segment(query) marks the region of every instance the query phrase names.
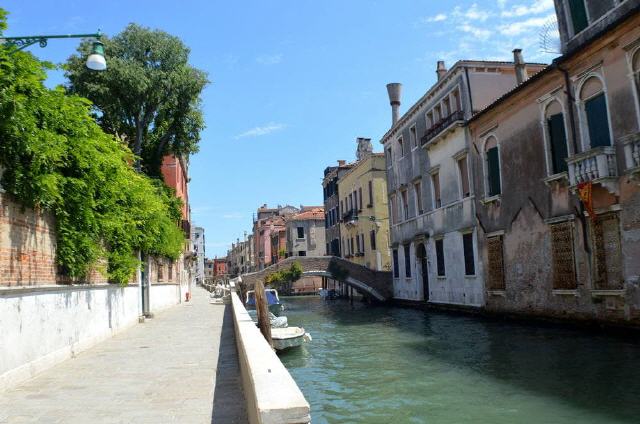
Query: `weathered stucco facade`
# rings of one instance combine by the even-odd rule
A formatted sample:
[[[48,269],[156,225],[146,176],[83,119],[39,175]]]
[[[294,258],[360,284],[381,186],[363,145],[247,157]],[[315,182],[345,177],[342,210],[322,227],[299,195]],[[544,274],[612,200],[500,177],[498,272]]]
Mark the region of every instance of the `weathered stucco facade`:
[[[478,259],[477,236],[474,198],[475,194],[468,157],[471,143],[465,123],[475,112],[483,108],[516,85],[516,71],[513,64],[503,62],[459,61],[447,72],[442,61],[438,63],[438,82],[399,119],[396,110],[399,105],[399,94],[395,84],[388,85],[393,112],[393,126],[381,140],[385,150],[391,229],[391,240],[394,282],[394,298],[403,300],[480,307],[484,302],[484,290],[482,264]],[[535,73],[544,66],[535,64],[522,64]]]
[[[493,311],[585,320],[640,324],[640,194],[638,174],[640,163],[640,106],[638,102],[640,61],[640,18],[637,1],[603,2],[599,6],[620,4],[620,10],[603,11],[608,27],[596,20],[597,31],[591,27],[583,31],[592,37],[569,38],[563,6],[558,8],[565,55],[472,119],[468,124],[474,147],[470,150],[474,170],[480,256],[485,264],[486,308]],[[594,218],[577,195],[578,186],[592,189]],[[496,171],[501,182],[499,194],[489,193],[490,180]],[[489,151],[496,147],[499,165],[492,169]],[[629,15],[630,6],[635,7],[636,13]]]

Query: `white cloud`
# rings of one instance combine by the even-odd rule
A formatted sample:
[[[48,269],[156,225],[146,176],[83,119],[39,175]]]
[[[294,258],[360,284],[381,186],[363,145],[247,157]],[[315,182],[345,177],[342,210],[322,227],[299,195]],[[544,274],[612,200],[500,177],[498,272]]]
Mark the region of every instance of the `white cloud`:
[[[452,15],[457,17],[466,19],[468,21],[478,21],[483,22],[492,16],[492,13],[488,11],[479,8],[475,2],[470,8],[463,11],[460,6],[456,6],[453,10]]]
[[[462,25],[457,28],[463,32],[468,33],[474,36],[476,38],[485,41],[489,39],[492,33],[489,29],[480,28],[478,27],[467,24]]]
[[[498,30],[502,34],[508,36],[512,36],[519,35],[526,32],[528,33],[533,29],[540,29],[548,25],[551,20],[554,19],[555,15],[550,15],[545,17],[538,17],[530,18],[526,20],[513,22],[499,26]]]
[[[518,5],[514,6],[509,10],[503,10],[500,16],[507,17],[519,17],[540,14],[545,13],[555,8],[553,0],[534,0],[533,3],[527,6],[525,5]]]
[[[261,126],[255,127],[240,134],[234,137],[238,139],[249,137],[257,137],[267,135],[280,130],[284,129],[287,125],[272,122],[265,125],[266,126]]]
[[[447,20],[447,15],[443,13],[442,13],[437,14],[437,15],[425,18],[422,19],[422,21],[427,23],[436,22],[441,22]]]
[[[256,62],[263,65],[273,65],[281,63],[283,58],[283,54],[275,54],[271,55],[263,55],[259,56],[256,58]]]

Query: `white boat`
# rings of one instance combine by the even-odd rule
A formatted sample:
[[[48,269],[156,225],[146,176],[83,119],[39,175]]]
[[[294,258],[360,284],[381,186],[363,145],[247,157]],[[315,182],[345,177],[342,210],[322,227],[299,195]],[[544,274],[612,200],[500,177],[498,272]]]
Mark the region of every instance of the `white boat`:
[[[300,327],[289,327],[285,328],[272,328],[271,335],[273,343],[273,347],[277,350],[282,350],[303,345],[303,343],[312,341],[311,335],[305,332],[304,328]]]
[[[279,316],[284,309],[284,305],[280,301],[277,290],[269,288],[265,288],[265,295],[269,309],[274,315]],[[256,305],[255,294],[255,290],[249,290],[246,294],[246,300],[245,302],[247,309],[255,309]]]
[[[269,317],[271,328],[284,328],[288,327],[288,320],[286,316],[275,316],[273,313],[269,312]],[[257,324],[258,319],[257,318],[257,314],[256,310],[248,310],[248,312],[253,321]]]

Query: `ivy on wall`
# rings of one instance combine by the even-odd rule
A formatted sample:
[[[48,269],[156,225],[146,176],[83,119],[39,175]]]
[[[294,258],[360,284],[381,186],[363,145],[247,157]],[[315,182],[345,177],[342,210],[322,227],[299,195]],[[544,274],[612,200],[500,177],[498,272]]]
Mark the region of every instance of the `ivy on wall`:
[[[4,169],[1,182],[4,189],[24,205],[55,215],[57,240],[56,260],[60,271],[73,279],[83,280],[102,258],[106,260],[105,272],[110,281],[126,285],[137,268],[136,250],[177,260],[184,243],[184,236],[179,226],[181,201],[161,182],[137,173],[132,168],[133,154],[123,142],[104,132],[90,115],[90,101],[78,96],[67,95],[62,88],[50,89],[44,86],[47,70],[52,68],[51,64],[42,62],[25,52],[10,53],[8,48],[0,45],[0,164]],[[0,34],[6,27],[6,12],[0,8]]]

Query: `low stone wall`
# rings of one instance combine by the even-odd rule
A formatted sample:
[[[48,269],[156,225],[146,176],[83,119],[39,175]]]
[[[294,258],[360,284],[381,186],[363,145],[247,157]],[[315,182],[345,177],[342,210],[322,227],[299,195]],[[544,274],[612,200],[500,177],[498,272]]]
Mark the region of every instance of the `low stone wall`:
[[[57,286],[0,289],[0,391],[14,386],[137,323],[140,312],[139,290],[137,285],[122,287],[112,285]],[[180,285],[151,285],[151,310],[156,312],[180,302]]]
[[[249,419],[252,424],[298,424],[311,422],[310,407],[294,380],[261,334],[244,307],[235,291],[232,296],[234,323],[243,387],[247,404]]]

